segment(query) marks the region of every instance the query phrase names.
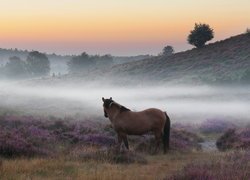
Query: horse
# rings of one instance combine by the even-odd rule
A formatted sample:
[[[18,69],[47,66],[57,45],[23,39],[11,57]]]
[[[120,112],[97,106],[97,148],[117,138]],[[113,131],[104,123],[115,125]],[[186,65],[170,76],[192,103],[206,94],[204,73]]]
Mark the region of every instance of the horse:
[[[103,104],[104,116],[110,120],[112,125],[118,136],[118,145],[119,149],[123,141],[126,147],[129,151],[129,146],[128,142],[127,135],[142,135],[149,132],[153,132],[155,137],[156,144],[155,153],[158,152],[161,140],[162,139],[163,144],[163,148],[164,154],[169,150],[170,136],[170,119],[166,112],[161,111],[160,109],[152,108],[144,110],[139,112],[135,112],[119,104],[110,98],[106,99],[102,97]]]

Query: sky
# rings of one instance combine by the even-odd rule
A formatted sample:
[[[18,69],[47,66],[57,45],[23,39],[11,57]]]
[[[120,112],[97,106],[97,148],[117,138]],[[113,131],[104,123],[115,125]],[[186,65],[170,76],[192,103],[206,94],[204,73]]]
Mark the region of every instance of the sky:
[[[225,39],[225,38],[242,33],[250,26],[250,0],[0,0],[0,48],[14,48],[32,50],[37,50],[44,52],[62,54],[79,54],[85,51],[90,54],[100,54],[127,55],[150,54],[155,55],[161,52],[164,46],[169,45],[173,46],[176,52],[182,51],[192,48],[186,41],[188,35],[195,23],[204,23],[208,24],[214,29],[215,37],[213,41]]]

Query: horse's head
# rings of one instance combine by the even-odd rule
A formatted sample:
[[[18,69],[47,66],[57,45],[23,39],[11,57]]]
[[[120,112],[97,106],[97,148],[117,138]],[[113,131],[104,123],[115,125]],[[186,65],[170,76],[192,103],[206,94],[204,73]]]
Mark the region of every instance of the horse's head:
[[[106,98],[102,97],[103,104],[104,114],[104,115],[107,119],[108,116],[107,111],[111,106],[114,102],[112,99],[112,97],[108,98],[110,99],[104,99]]]

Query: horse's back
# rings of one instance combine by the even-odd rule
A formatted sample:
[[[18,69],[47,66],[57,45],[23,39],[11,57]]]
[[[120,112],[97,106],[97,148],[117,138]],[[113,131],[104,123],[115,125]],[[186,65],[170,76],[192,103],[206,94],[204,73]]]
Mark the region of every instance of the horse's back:
[[[150,108],[139,112],[129,111],[121,113],[120,118],[119,116],[120,121],[119,125],[124,128],[128,130],[129,129],[131,130],[131,134],[136,133],[134,132],[138,131],[138,134],[144,133],[146,131],[150,131],[156,129],[160,129],[164,126],[166,118],[165,115],[165,113],[159,109],[154,108]]]

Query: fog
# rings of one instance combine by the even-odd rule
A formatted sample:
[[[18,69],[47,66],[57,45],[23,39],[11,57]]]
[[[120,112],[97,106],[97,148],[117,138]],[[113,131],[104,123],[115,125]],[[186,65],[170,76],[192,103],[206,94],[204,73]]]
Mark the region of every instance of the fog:
[[[25,85],[22,83],[12,83],[6,82],[0,82],[0,107],[17,111],[22,113],[29,114],[50,115],[63,117],[66,116],[78,116],[81,118],[87,117],[91,119],[99,118],[103,117],[102,103],[101,98],[103,97],[107,98],[111,97],[117,102],[135,111],[139,111],[148,108],[155,107],[167,111],[173,122],[183,122],[198,123],[210,118],[226,119],[235,121],[250,122],[249,114],[250,110],[250,86],[240,87],[235,87],[195,86],[177,86],[163,85],[159,87],[152,86],[134,87],[120,87],[105,85],[102,83],[69,86],[49,85]]]

